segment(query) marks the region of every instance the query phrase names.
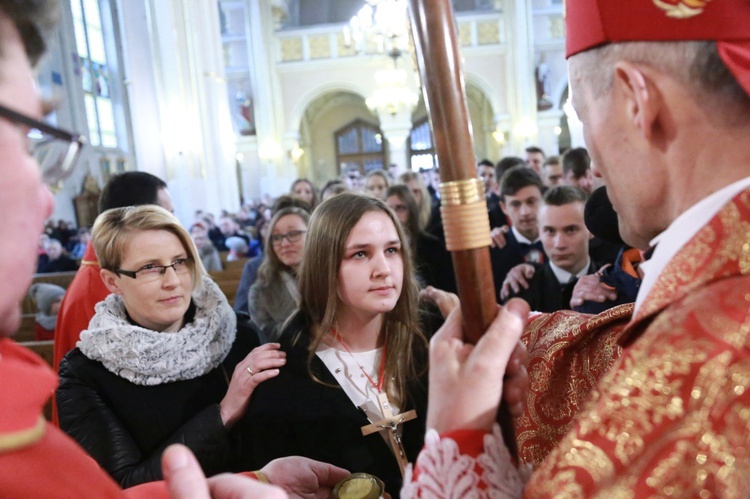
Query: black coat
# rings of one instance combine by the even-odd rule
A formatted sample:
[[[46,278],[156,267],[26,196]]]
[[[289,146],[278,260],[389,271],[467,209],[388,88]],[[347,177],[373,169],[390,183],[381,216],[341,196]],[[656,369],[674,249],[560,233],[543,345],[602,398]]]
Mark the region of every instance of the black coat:
[[[60,364],[60,385],[56,393],[60,427],[80,445],[124,488],[143,483],[162,479],[160,459],[164,448],[173,443],[183,443],[193,451],[208,476],[225,471],[238,471],[231,437],[221,421],[218,405],[226,393],[234,368],[259,342],[254,327],[239,319],[237,336],[229,354],[221,365],[201,377],[153,386],[137,385],[107,370],[100,362],[89,359],[77,347],[67,354]]]
[[[531,310],[540,312],[551,313],[560,310],[569,310],[573,290],[577,281],[577,279],[565,284],[561,285],[557,279],[551,267],[549,262],[545,262],[542,266],[535,265],[536,270],[534,275],[529,283],[529,288],[525,290],[522,289],[518,294],[511,295],[506,301],[513,297],[520,297],[529,303]],[[591,274],[596,273],[598,267],[592,262],[587,270],[587,274]]]
[[[522,263],[538,263],[529,261],[528,255],[530,251],[529,248],[525,248],[516,238],[513,231],[509,230],[505,235],[506,243],[503,248],[490,248],[490,256],[496,293],[499,294],[506,276],[512,268]],[[537,241],[534,245],[534,256],[539,257],[543,263],[546,259],[541,241]]]
[[[237,425],[243,457],[241,461],[243,469],[257,469],[276,458],[292,455],[299,455],[333,464],[354,472],[365,472],[377,476],[385,482],[386,490],[396,499],[399,495],[402,480],[397,461],[383,438],[378,433],[362,437],[361,428],[371,423],[351,401],[321,360],[315,355],[311,367],[312,371],[321,382],[313,380],[308,370],[308,328],[298,313],[285,330],[280,340],[283,350],[287,352],[287,362],[278,376],[263,383],[257,387],[245,416]],[[412,400],[400,412],[416,409],[417,419],[404,423],[402,437],[408,460],[413,463],[423,445],[426,411],[426,380],[409,385],[408,393]]]
[[[435,236],[426,232],[421,231],[416,240],[415,254],[413,257],[416,272],[423,282],[424,286],[432,286],[447,291],[457,293],[457,288],[451,256],[445,247],[445,243]]]

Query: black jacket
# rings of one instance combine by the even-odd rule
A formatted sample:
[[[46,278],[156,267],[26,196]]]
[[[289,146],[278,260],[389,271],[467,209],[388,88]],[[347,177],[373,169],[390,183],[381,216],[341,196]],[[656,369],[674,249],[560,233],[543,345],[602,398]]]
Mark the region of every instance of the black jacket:
[[[361,428],[371,423],[351,401],[319,358],[313,357],[312,371],[322,383],[313,380],[308,371],[308,327],[298,313],[285,329],[280,340],[283,350],[287,352],[287,363],[281,370],[279,375],[261,384],[256,389],[245,417],[236,425],[243,457],[241,463],[243,469],[258,469],[273,459],[291,455],[299,455],[333,464],[354,472],[366,472],[377,476],[385,482],[386,490],[396,499],[399,495],[402,479],[397,462],[385,440],[378,433],[362,437]],[[408,460],[413,463],[423,445],[426,411],[426,379],[409,385],[408,392],[411,399],[401,412],[416,408],[417,419],[404,423],[402,437]]]
[[[535,265],[535,273],[529,284],[529,288],[525,290],[523,289],[517,294],[511,295],[506,301],[514,297],[520,297],[529,303],[531,310],[540,312],[551,313],[560,310],[569,310],[573,290],[577,282],[577,278],[568,283],[561,285],[557,279],[548,261],[541,266]],[[596,273],[598,267],[591,261],[586,274],[591,274]]]
[[[100,362],[89,359],[77,347],[67,354],[60,364],[60,385],[56,393],[60,427],[80,445],[124,488],[143,483],[162,479],[160,459],[164,448],[173,443],[181,443],[193,450],[207,476],[226,471],[238,471],[230,434],[222,424],[218,405],[226,393],[234,368],[259,343],[255,328],[239,318],[237,336],[228,356],[221,365],[201,377],[154,386],[137,385],[107,370]]]

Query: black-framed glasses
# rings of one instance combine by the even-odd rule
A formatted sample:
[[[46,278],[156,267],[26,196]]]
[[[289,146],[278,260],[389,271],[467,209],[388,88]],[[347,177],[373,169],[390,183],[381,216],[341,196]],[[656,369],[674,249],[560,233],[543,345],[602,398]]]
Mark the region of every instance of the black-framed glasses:
[[[192,260],[191,258],[176,259],[171,265],[161,266],[163,265],[148,264],[141,268],[135,271],[130,271],[117,268],[114,272],[119,275],[124,275],[133,279],[141,278],[139,280],[146,282],[158,280],[165,274],[168,268],[172,268],[177,275],[182,275],[186,274],[190,271]]]
[[[303,234],[307,232],[306,230],[293,230],[283,234],[274,234],[269,237],[273,245],[277,246],[282,243],[283,239],[287,239],[290,243],[294,243],[298,242]]]
[[[71,174],[86,140],[82,135],[71,133],[55,127],[8,108],[0,104],[0,116],[18,124],[28,127],[29,131],[27,135],[31,146],[31,151],[41,169],[43,180],[49,184],[55,184]]]

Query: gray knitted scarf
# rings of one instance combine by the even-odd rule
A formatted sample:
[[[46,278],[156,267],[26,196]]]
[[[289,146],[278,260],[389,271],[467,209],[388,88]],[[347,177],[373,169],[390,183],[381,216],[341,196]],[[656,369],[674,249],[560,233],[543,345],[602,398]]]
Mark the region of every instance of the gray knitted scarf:
[[[177,332],[158,332],[131,324],[128,320],[122,296],[112,294],[95,306],[95,315],[89,323],[89,328],[81,333],[80,340],[77,345],[86,357],[102,363],[107,370],[138,385],[157,385],[170,382],[193,379],[206,374],[221,364],[228,354],[236,337],[236,315],[216,283],[206,276],[202,284],[191,295],[196,308],[195,319]]]

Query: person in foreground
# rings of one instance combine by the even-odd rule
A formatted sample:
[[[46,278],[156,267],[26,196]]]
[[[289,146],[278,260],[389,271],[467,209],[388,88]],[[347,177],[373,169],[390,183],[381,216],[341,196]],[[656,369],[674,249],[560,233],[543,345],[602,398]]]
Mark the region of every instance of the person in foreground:
[[[57,2],[41,0],[30,2],[0,0],[0,152],[0,212],[0,229],[6,236],[0,246],[0,281],[6,284],[0,298],[0,449],[0,497],[46,498],[87,496],[100,498],[167,497],[186,499],[196,497],[197,493],[209,489],[215,498],[236,497],[241,493],[252,494],[256,497],[279,497],[278,488],[271,489],[258,482],[221,474],[207,480],[186,448],[170,448],[164,459],[166,482],[149,484],[147,493],[138,486],[124,493],[74,441],[43,419],[43,408],[57,384],[56,375],[41,358],[9,338],[20,326],[22,300],[31,281],[35,266],[38,235],[52,211],[52,195],[41,179],[43,174],[51,183],[59,179],[54,172],[42,171],[29,152],[29,143],[25,132],[30,126],[46,128],[41,122],[42,104],[35,90],[32,67],[44,50],[44,33],[53,27],[58,11]],[[269,463],[260,471],[270,482],[281,486],[291,493],[327,498],[334,484],[343,478],[347,472],[332,466],[300,458],[289,458]],[[73,167],[76,159],[73,154],[64,166]],[[55,136],[68,137],[66,132],[55,129]]]
[[[480,342],[475,349],[456,340],[459,321],[452,318],[433,347],[428,424],[444,434],[441,441],[430,432],[405,496],[428,495],[434,490],[459,497],[461,484],[533,497],[579,496],[616,497],[742,497],[750,490],[750,300],[750,169],[750,29],[750,4],[743,0],[692,3],[639,0],[625,4],[600,0],[569,0],[566,5],[566,31],[573,104],[582,121],[595,175],[602,178],[617,214],[624,242],[636,247],[657,246],[645,267],[633,318],[620,339],[623,355],[599,381],[575,419],[572,428],[523,485],[488,418],[495,408],[485,403],[503,375],[503,363],[492,363],[484,376],[471,376],[471,366],[486,358],[506,358],[509,347],[501,340]],[[493,335],[502,322],[511,336],[516,336],[524,322],[500,317],[488,332]],[[448,478],[473,474],[475,481]],[[509,304],[506,315],[517,312],[517,305]]]
[[[311,217],[300,272],[300,308],[284,328],[279,341],[287,355],[287,363],[272,383],[258,386],[244,419],[237,425],[244,468],[254,469],[259,464],[284,455],[300,455],[342,466],[354,472],[366,472],[376,475],[385,482],[387,492],[397,496],[402,480],[400,464],[415,458],[422,445],[426,400],[424,381],[427,343],[418,323],[417,301],[419,292],[412,268],[410,249],[401,225],[383,201],[365,194],[343,193],[321,203]],[[416,409],[416,418],[402,421],[393,435],[387,430],[376,430],[363,437],[362,429],[396,414],[405,414]]]

